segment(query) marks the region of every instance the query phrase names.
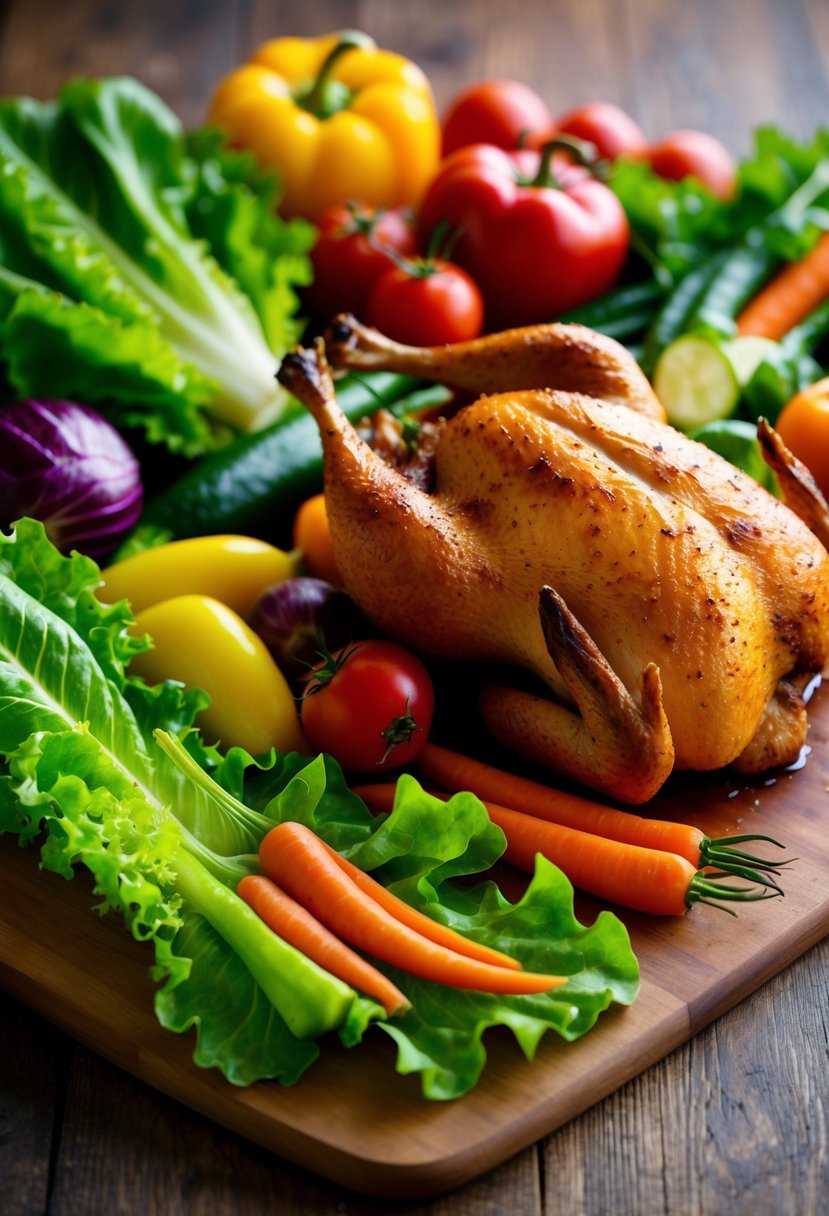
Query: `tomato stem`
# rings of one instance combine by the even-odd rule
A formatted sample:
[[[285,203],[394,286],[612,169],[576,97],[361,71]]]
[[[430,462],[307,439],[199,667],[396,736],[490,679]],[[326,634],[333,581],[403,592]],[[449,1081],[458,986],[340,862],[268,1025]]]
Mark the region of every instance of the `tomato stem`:
[[[319,692],[332,681],[338,672],[360,647],[360,643],[345,647],[337,655],[333,654],[327,644],[321,631],[317,631],[318,648],[317,654],[322,663],[314,667],[308,678],[308,683],[300,699],[304,699],[314,695]]]
[[[378,762],[378,768],[385,763],[395,746],[402,743],[408,743],[416,732],[421,730],[409,709],[410,701],[407,697],[404,713],[393,718],[385,730],[381,732],[381,736],[387,744],[382,757]]]

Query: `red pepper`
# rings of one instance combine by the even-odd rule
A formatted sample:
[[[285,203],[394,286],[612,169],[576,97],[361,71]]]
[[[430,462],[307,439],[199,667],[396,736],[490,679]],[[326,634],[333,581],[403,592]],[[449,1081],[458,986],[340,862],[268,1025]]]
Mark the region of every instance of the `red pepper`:
[[[485,297],[488,329],[547,321],[592,300],[612,286],[624,264],[629,246],[629,227],[625,213],[615,194],[586,167],[573,161],[580,153],[578,141],[552,139],[540,152],[528,150],[507,151],[482,143],[461,148],[445,159],[424,198],[419,217],[421,246],[431,248],[442,233],[451,244],[451,258],[470,273]]]

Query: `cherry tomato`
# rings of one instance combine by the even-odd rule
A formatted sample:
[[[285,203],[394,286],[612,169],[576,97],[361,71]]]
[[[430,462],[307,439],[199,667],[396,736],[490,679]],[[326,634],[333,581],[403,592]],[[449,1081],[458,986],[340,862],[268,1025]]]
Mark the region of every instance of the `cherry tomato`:
[[[737,169],[734,159],[724,146],[714,137],[706,133],[692,130],[679,130],[670,133],[647,150],[646,157],[655,173],[669,180],[679,181],[691,176],[695,177],[706,186],[718,197],[726,201],[733,197],[737,184]]]
[[[393,265],[393,254],[407,257],[417,255],[417,244],[413,216],[404,209],[381,210],[356,202],[332,206],[317,220],[318,237],[311,254],[314,278],[304,297],[307,306],[322,320],[328,320],[340,311],[350,311],[365,321],[368,297],[375,280]]]
[[[795,395],[784,408],[775,424],[776,430],[792,453],[802,461],[811,472],[824,496],[829,497],[829,377],[818,381]]]
[[[312,748],[332,755],[349,772],[365,773],[398,768],[413,760],[427,741],[434,710],[434,692],[430,676],[418,657],[395,643],[372,639],[337,651],[312,676],[299,707],[305,737]]]
[[[530,133],[547,132],[553,123],[545,102],[528,86],[518,81],[506,80],[487,80],[470,86],[459,94],[450,106],[443,120],[443,156],[460,147],[476,143],[487,143],[509,150],[519,147],[523,137]]]
[[[336,586],[340,585],[341,581],[335,560],[324,494],[320,493],[306,500],[299,508],[294,519],[292,538],[294,547],[301,551],[304,563],[310,574]]]
[[[378,278],[370,295],[368,309],[368,322],[396,341],[417,346],[433,346],[473,339],[480,334],[483,326],[484,306],[481,292],[469,274],[457,265],[440,259],[413,261],[390,269]]]
[[[556,131],[593,143],[601,157],[612,161],[622,155],[637,157],[644,154],[648,147],[645,135],[636,122],[621,109],[612,103],[602,102],[592,102],[570,111],[556,122]]]

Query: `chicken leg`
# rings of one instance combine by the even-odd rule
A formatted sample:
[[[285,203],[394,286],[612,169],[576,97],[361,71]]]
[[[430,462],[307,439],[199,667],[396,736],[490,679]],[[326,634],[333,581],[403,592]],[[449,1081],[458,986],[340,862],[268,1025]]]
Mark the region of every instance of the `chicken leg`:
[[[619,342],[577,324],[548,324],[510,330],[463,343],[425,348],[404,346],[367,327],[348,314],[341,314],[334,320],[325,336],[327,357],[333,367],[366,370],[386,370],[426,378],[471,395],[527,389],[548,388],[577,392],[625,406],[664,422],[665,412],[642,371]]]

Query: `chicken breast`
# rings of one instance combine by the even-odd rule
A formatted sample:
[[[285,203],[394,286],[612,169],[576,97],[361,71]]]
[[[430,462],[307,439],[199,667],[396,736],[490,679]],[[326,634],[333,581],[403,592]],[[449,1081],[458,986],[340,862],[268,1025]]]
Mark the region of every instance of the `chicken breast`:
[[[508,746],[620,800],[642,803],[653,795],[674,768],[706,770],[733,763],[749,772],[791,762],[802,747],[808,723],[799,690],[829,662],[829,555],[820,540],[790,508],[721,458],[662,422],[636,364],[615,342],[567,341],[567,391],[532,382],[556,378],[555,359],[527,373],[527,330],[493,339],[498,386],[512,380],[523,387],[479,396],[446,421],[436,446],[432,493],[426,493],[378,457],[355,433],[338,408],[322,347],[287,357],[279,378],[315,413],[324,444],[326,495],[337,563],[348,592],[381,630],[427,653],[457,659],[520,665],[535,674],[536,688],[491,686],[482,697],[482,713],[491,732]],[[384,364],[467,387],[479,389],[482,359],[459,347],[419,354],[389,343]],[[821,520],[827,512],[781,444],[767,435],[782,481]],[[616,391],[596,397],[607,377],[601,363],[609,349],[615,386],[630,378],[632,409]],[[342,323],[332,345],[337,361],[360,365],[360,340],[343,343]],[[580,342],[589,394],[574,390]],[[568,331],[576,327],[535,327],[536,345],[544,331]],[[371,334],[373,367],[383,340]]]

